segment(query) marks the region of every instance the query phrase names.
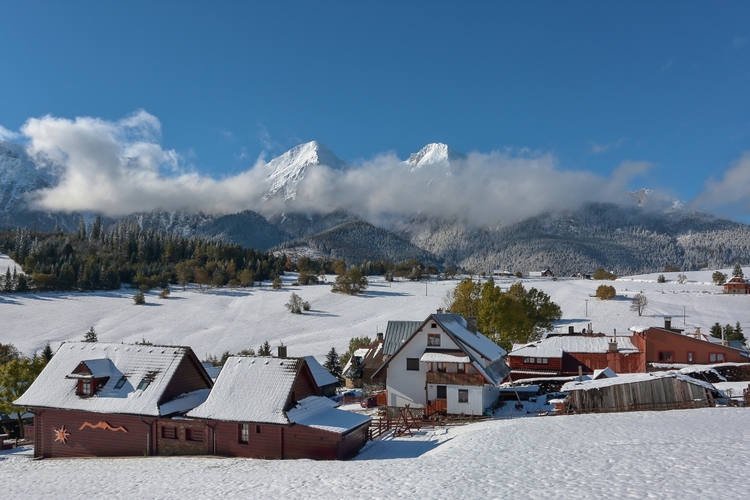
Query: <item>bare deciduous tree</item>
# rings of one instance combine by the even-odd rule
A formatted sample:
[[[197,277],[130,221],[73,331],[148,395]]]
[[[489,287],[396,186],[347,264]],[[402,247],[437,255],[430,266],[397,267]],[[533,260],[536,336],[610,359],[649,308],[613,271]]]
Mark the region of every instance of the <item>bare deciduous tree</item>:
[[[648,304],[648,298],[642,293],[637,293],[633,298],[633,300],[630,306],[630,310],[638,313],[640,317]]]

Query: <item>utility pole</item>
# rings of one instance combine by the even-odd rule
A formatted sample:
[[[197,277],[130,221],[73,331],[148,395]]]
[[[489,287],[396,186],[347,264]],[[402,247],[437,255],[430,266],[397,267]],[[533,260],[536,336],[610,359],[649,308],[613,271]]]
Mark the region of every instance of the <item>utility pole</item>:
[[[585,299],[585,316],[588,317],[587,309],[588,303],[588,299]]]

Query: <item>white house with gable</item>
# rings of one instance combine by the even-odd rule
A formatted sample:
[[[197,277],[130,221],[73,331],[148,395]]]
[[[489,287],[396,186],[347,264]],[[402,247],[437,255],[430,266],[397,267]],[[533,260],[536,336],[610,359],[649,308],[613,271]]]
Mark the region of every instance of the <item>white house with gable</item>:
[[[388,406],[401,407],[408,405],[413,408],[424,407],[429,414],[440,412],[451,414],[480,415],[497,399],[499,392],[497,388],[510,371],[502,358],[506,352],[470,325],[465,318],[457,314],[433,314],[426,319],[416,331],[373,375],[373,379],[385,378],[388,401]]]

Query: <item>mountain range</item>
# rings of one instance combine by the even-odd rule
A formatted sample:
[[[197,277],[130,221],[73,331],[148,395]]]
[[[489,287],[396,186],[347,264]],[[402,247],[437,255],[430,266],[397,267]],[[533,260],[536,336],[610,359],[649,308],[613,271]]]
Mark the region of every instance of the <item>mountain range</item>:
[[[295,147],[264,165],[267,188],[259,205],[270,209],[224,214],[179,211],[175,212],[160,211],[133,213],[115,218],[104,218],[105,226],[119,219],[157,230],[215,238],[262,250],[279,250],[295,256],[342,258],[351,264],[380,259],[397,262],[413,259],[445,266],[450,265],[481,272],[497,269],[527,273],[549,267],[558,275],[589,273],[600,266],[619,275],[658,271],[669,265],[685,270],[728,267],[737,262],[750,263],[750,226],[688,209],[676,200],[654,199],[647,189],[632,193],[630,204],[600,203],[582,203],[578,208],[538,214],[513,223],[492,225],[477,225],[458,214],[448,217],[419,210],[409,215],[384,214],[376,220],[370,220],[346,206],[340,206],[325,213],[299,209],[295,204],[299,189],[304,188],[311,168],[327,167],[333,175],[343,175],[357,168],[346,163],[320,142],[314,141]],[[54,167],[29,157],[22,145],[0,141],[0,227],[9,228],[20,226],[49,232],[57,226],[64,231],[76,231],[80,217],[90,221],[94,213],[45,212],[31,209],[27,201],[36,190],[54,187],[60,178]],[[420,179],[449,177],[460,171],[467,157],[442,143],[428,145],[402,162],[402,168],[410,172],[429,172]]]

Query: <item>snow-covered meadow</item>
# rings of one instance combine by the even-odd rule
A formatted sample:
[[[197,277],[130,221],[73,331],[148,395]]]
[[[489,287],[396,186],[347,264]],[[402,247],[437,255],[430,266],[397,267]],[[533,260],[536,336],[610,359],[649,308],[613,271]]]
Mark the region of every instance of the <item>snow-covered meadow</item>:
[[[705,409],[594,415],[579,415],[499,420],[424,431],[413,436],[371,442],[355,459],[347,462],[283,461],[212,458],[150,458],[57,460],[31,461],[29,451],[0,453],[0,473],[4,497],[13,498],[334,498],[646,498],[705,499],[744,498],[750,488],[750,477],[743,472],[750,461],[750,410],[742,408]]]
[[[457,280],[420,282],[398,281],[387,283],[380,277],[373,277],[365,294],[352,296],[331,293],[329,285],[293,286],[296,274],[285,275],[283,290],[272,290],[268,283],[248,289],[214,289],[202,291],[195,287],[173,287],[169,299],[158,299],[158,290],[147,293],[145,306],[136,306],[132,300],[133,290],[123,289],[116,292],[0,294],[0,342],[13,344],[27,354],[40,351],[48,341],[55,348],[64,340],[82,340],[85,332],[93,325],[100,341],[115,342],[146,341],[159,344],[191,346],[200,358],[257,347],[267,339],[273,347],[284,342],[292,356],[313,355],[320,360],[331,347],[344,351],[351,336],[371,336],[384,331],[388,320],[422,320],[443,305],[446,294],[455,287]],[[688,281],[682,285],[677,282],[677,273],[665,273],[666,283],[656,283],[659,273],[621,278],[615,281],[526,279],[523,285],[544,290],[562,308],[563,317],[557,324],[558,330],[574,326],[577,331],[591,323],[596,332],[628,334],[627,329],[635,325],[660,326],[665,315],[671,315],[674,326],[690,330],[700,325],[705,331],[716,322],[723,324],[740,322],[744,329],[750,329],[750,296],[731,296],[722,294],[722,288],[711,283],[711,271],[687,272]],[[285,306],[293,291],[311,303],[312,310],[301,315],[290,314]],[[649,303],[642,317],[630,310],[631,298],[640,291],[647,296]],[[602,283],[616,287],[617,295],[615,300],[602,301],[592,296]],[[0,273],[13,264],[5,255],[0,260]],[[496,279],[497,285],[508,288],[515,280]]]

